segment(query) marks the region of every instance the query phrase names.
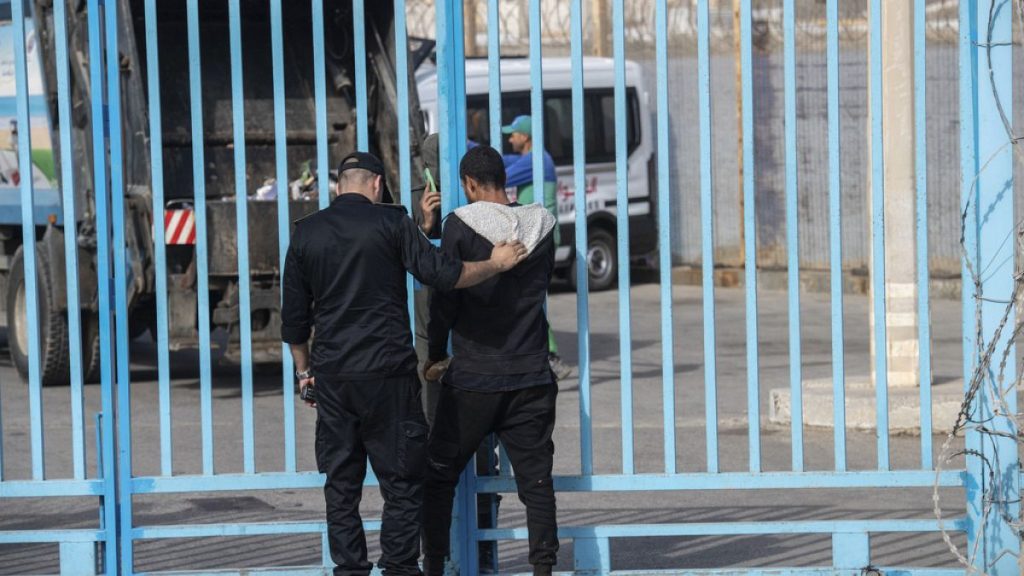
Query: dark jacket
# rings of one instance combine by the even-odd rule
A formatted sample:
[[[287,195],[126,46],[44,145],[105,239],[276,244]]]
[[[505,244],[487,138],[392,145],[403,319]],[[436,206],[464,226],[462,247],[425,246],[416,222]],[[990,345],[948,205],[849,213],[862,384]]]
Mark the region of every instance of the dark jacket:
[[[286,259],[283,281],[282,341],[292,344],[304,343],[315,333],[311,356],[312,371],[317,377],[331,379],[364,379],[403,374],[415,374],[417,363],[411,337],[406,285],[406,270],[422,282],[444,290],[452,290],[463,271],[461,261],[444,255],[426,239],[401,207],[376,204],[357,194],[342,194],[327,208],[300,221],[292,237]]]
[[[451,330],[453,353],[449,373],[457,371],[486,375],[548,373],[548,326],[544,306],[554,265],[553,218],[538,206],[521,206],[513,204],[514,213],[521,217],[528,214],[542,220],[543,232],[527,259],[516,267],[476,286],[447,293],[434,292],[431,302],[430,339],[429,354],[431,360],[436,361],[447,357],[448,334]],[[442,242],[442,250],[452,258],[468,261],[486,260],[489,256],[494,244],[477,231],[489,226],[486,219],[478,219],[476,230],[459,214],[468,215],[460,209],[446,218]]]

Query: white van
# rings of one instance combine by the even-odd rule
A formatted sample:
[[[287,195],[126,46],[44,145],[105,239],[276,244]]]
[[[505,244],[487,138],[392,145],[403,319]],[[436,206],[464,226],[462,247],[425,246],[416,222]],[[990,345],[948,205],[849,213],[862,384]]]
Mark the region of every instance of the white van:
[[[615,127],[614,96],[614,60],[602,58],[584,58],[584,97],[588,234],[587,254],[591,289],[600,290],[612,287],[616,283],[619,265],[616,242]],[[575,251],[574,221],[575,217],[571,83],[573,73],[570,58],[545,58],[542,62],[544,97],[544,146],[554,159],[558,180],[558,208],[562,240],[556,254],[556,270],[575,283],[573,264]],[[644,260],[657,246],[653,137],[648,98],[639,63],[626,61],[628,180],[631,260]],[[489,67],[486,59],[470,59],[466,61],[467,133],[470,139],[483,144],[489,144]],[[501,61],[502,125],[508,125],[517,115],[530,114],[530,61],[523,58],[508,58]],[[438,125],[436,70],[423,66],[416,76],[419,97],[428,133],[436,132]],[[506,139],[504,153],[513,153]]]

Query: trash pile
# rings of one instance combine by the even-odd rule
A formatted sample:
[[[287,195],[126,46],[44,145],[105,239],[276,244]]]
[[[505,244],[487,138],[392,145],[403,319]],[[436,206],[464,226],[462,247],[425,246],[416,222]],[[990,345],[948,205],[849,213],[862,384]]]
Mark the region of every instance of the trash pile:
[[[289,198],[294,201],[318,201],[319,193],[318,178],[316,173],[311,167],[312,161],[302,163],[299,177],[290,182],[287,187]],[[276,201],[279,193],[279,187],[275,178],[264,179],[262,186],[253,194],[249,196],[249,200],[258,201]],[[337,183],[337,174],[333,170],[329,172],[329,191],[332,196],[336,193]]]

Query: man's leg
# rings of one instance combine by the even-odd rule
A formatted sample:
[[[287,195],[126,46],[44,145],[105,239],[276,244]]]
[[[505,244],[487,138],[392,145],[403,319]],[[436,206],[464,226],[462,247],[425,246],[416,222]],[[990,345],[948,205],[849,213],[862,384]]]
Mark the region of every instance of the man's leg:
[[[430,288],[424,285],[418,287],[414,294],[415,330],[415,348],[418,360],[418,372],[422,386],[422,406],[428,426],[432,426],[438,398],[441,386],[440,382],[427,380],[422,376],[424,367],[428,358],[428,349],[429,337],[428,333]]]
[[[363,429],[363,437],[371,464],[379,482],[381,494],[384,500],[380,538],[382,554],[379,564],[385,575],[418,575],[420,522],[423,499],[423,482],[426,459],[427,426],[423,415],[420,397],[420,383],[416,375],[405,376],[360,383],[361,394],[369,407]]]
[[[551,437],[554,428],[557,387],[552,384],[506,393],[513,396],[498,426],[498,435],[507,451],[515,473],[519,496],[526,508],[529,539],[529,562],[534,566],[535,574],[542,575],[550,574],[551,568],[555,563],[558,548],[555,496],[551,477],[554,447]]]
[[[351,407],[347,389],[349,383],[332,383],[322,382],[317,384],[318,392],[316,434],[315,439],[318,470],[326,475],[325,491],[328,539],[332,560],[337,566],[334,571],[335,576],[363,576],[369,574],[373,566],[367,560],[366,541],[359,510],[366,469],[366,452],[359,435],[359,417]]]
[[[450,532],[454,492],[461,473],[487,434],[491,432],[494,416],[500,405],[501,395],[463,391],[449,386],[443,386],[438,403],[435,424],[431,431],[428,450],[429,460],[425,490],[423,517],[423,543],[425,560],[424,565],[429,576],[442,573],[444,560],[450,553]]]

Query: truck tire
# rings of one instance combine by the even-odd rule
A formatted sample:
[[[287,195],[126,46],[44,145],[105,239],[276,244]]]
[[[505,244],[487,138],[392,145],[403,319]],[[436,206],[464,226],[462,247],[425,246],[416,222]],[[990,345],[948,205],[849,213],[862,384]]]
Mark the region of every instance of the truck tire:
[[[68,385],[70,372],[69,339],[67,317],[59,311],[61,304],[55,301],[55,287],[52,279],[51,266],[46,250],[36,250],[39,325],[40,329],[41,381],[43,386]],[[19,247],[15,253],[10,271],[7,295],[7,316],[9,339],[9,348],[12,360],[20,376],[27,382],[29,368],[26,284],[23,266],[23,247]]]
[[[608,232],[599,228],[590,231],[588,235],[587,262],[589,282],[589,290],[594,291],[604,291],[616,286],[618,275],[618,266],[616,246],[614,237]],[[569,279],[575,289],[576,281],[575,268],[569,272]]]
[[[82,318],[82,351],[83,383],[99,383],[101,376],[100,363],[101,359],[100,346],[99,317],[91,312],[85,312]]]

